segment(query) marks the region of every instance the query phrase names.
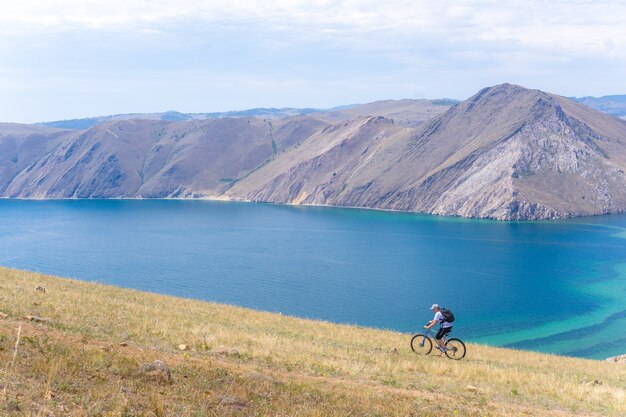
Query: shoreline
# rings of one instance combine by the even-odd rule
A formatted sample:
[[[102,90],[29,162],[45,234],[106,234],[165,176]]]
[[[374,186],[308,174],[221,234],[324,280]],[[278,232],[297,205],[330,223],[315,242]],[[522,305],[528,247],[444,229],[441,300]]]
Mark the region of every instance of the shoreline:
[[[626,365],[626,354],[622,354],[624,355],[619,355],[607,358],[606,361],[609,362],[614,363],[618,363]]]
[[[130,235],[124,240],[130,244],[117,241],[123,234],[118,233],[101,236],[96,233],[91,236],[84,236],[80,239],[84,242],[91,241],[85,248],[75,247],[73,252],[63,252],[57,262],[46,253],[57,250],[53,244],[39,245],[39,235],[31,232],[29,240],[23,240],[18,248],[37,247],[41,249],[40,259],[30,259],[11,249],[12,239],[5,240],[5,256],[11,256],[15,259],[2,263],[8,266],[74,277],[85,277],[89,280],[110,283],[158,292],[198,298],[205,300],[227,301],[232,304],[264,309],[268,311],[280,311],[303,317],[321,318],[336,323],[357,323],[382,329],[391,328],[406,332],[414,329],[414,321],[403,311],[395,311],[390,314],[385,304],[376,308],[381,312],[374,317],[358,315],[358,306],[344,310],[349,313],[320,313],[316,307],[317,302],[310,304],[299,304],[303,307],[290,309],[289,305],[298,294],[292,291],[273,299],[273,303],[254,302],[254,298],[244,298],[232,295],[233,291],[226,286],[225,292],[214,286],[219,282],[219,277],[208,271],[205,280],[195,273],[198,267],[186,268],[180,261],[186,259],[182,257],[174,258],[168,262],[175,268],[163,268],[159,260],[168,255],[155,246],[154,252],[133,249],[134,238]],[[569,280],[568,291],[558,292],[564,301],[571,302],[579,300],[589,306],[586,310],[582,309],[573,310],[563,309],[563,315],[559,318],[552,317],[549,323],[541,321],[537,323],[520,320],[514,329],[504,327],[496,332],[492,325],[487,333],[476,327],[476,317],[480,317],[481,309],[472,308],[473,301],[461,297],[455,301],[455,305],[466,303],[463,307],[466,313],[464,326],[458,328],[460,334],[480,343],[485,343],[495,346],[508,346],[577,357],[592,357],[596,359],[602,359],[623,353],[614,346],[610,349],[598,349],[594,352],[590,350],[597,345],[599,338],[591,336],[592,327],[598,336],[605,333],[620,334],[626,323],[622,318],[610,326],[593,326],[602,322],[607,318],[622,310],[620,306],[623,279],[626,278],[626,263],[622,263],[618,270],[612,266],[623,257],[623,250],[618,250],[607,258],[616,261],[606,262],[607,269],[595,270],[593,265],[582,266],[576,270],[582,272],[587,271],[592,275],[586,276],[558,276],[565,282]],[[5,205],[8,223],[22,224],[21,218],[28,222],[31,216],[23,214],[32,211],[39,220],[36,224],[29,223],[33,231],[41,230],[63,235],[64,231],[57,227],[50,228],[50,214],[55,213],[76,213],[72,216],[60,215],[60,219],[67,218],[74,219],[75,214],[81,214],[75,220],[81,219],[82,224],[96,227],[99,220],[108,217],[92,217],[94,213],[103,213],[116,212],[120,219],[125,218],[143,220],[145,211],[152,207],[168,219],[173,220],[178,217],[175,213],[198,213],[198,219],[193,223],[213,227],[213,223],[207,223],[206,219],[214,217],[211,212],[228,214],[233,210],[241,218],[256,212],[275,219],[272,227],[278,227],[279,232],[288,218],[298,219],[311,217],[317,222],[329,215],[331,219],[354,222],[370,227],[375,222],[381,230],[388,230],[391,225],[401,232],[408,227],[417,230],[418,235],[426,227],[441,231],[456,238],[461,237],[456,234],[457,224],[444,222],[467,222],[463,219],[444,220],[441,224],[439,217],[427,215],[403,215],[399,217],[363,213],[357,214],[347,210],[335,212],[323,207],[318,210],[288,206],[282,209],[272,209],[277,205],[261,203],[246,204],[235,201],[233,207],[218,202],[214,205],[201,203],[194,200],[183,199],[184,203],[161,203],[158,198],[139,203],[108,202],[109,200],[92,200],[85,201],[58,203],[40,200],[42,205],[7,201]],[[222,269],[222,273],[233,278],[236,286],[246,282],[249,288],[259,288],[271,297],[273,290],[281,290],[281,285],[271,281],[263,287],[256,287],[253,281],[260,279],[267,281],[271,276],[272,267],[263,268],[263,264],[247,262],[235,257],[246,254],[240,252],[233,244],[244,241],[240,239],[232,242],[218,241],[203,248],[212,248],[217,250],[225,244],[231,248],[224,259],[233,259],[236,263],[246,262],[247,273],[231,274],[232,269]],[[307,263],[307,271],[315,271],[318,265],[325,265],[329,274],[329,283],[337,280],[331,275],[336,274],[339,281],[346,279],[357,280],[368,275],[368,271],[358,269],[359,275],[351,274],[357,264],[346,266],[330,255]],[[106,262],[102,258],[108,248],[124,247],[122,253],[118,250],[111,252],[114,256],[123,256],[125,252],[132,258],[131,253],[137,253],[137,258],[154,259],[154,265],[161,265],[157,268],[134,260],[130,263],[117,265],[115,261]],[[512,229],[518,230],[518,226],[502,225],[490,221],[491,226],[476,223],[471,229],[482,235],[476,237],[481,241],[486,230],[492,227],[495,239],[488,242],[499,242],[500,234]],[[501,270],[498,276],[504,282],[512,281],[522,283],[524,279],[523,274],[509,277],[509,270]],[[611,239],[603,229],[605,225],[601,225],[595,229],[588,228],[586,223],[584,229],[598,235],[598,239]],[[216,259],[211,265],[198,263],[211,268],[230,268],[231,261],[220,262]],[[151,226],[139,228],[134,232],[137,237],[150,232],[150,227],[162,228],[156,223]],[[408,272],[397,279],[398,285],[404,286],[416,281],[409,276],[402,279]],[[575,341],[572,335],[576,330],[585,330],[584,340]],[[169,226],[159,232],[166,236],[176,236],[176,231]],[[109,270],[101,272],[91,266],[95,262],[100,265],[98,258]],[[552,253],[560,254],[565,248],[560,248],[560,241],[554,241]],[[175,289],[166,282],[175,278],[180,275],[181,282]],[[555,226],[549,225],[547,230],[571,230],[569,225]],[[283,254],[270,258],[275,262],[291,262]],[[136,230],[132,223],[123,223],[127,226],[116,229],[120,233],[124,230]],[[526,306],[513,309],[510,317],[517,318],[517,312],[525,312]],[[287,269],[292,273],[307,274],[306,282],[310,282],[309,274],[297,269]],[[530,224],[523,228],[526,234],[538,229]],[[625,224],[623,219],[616,222],[606,222],[614,227]],[[344,245],[346,251],[342,259],[350,257],[351,247]],[[234,226],[235,230],[239,230],[236,224],[222,222],[217,226]],[[83,259],[72,259],[74,252],[86,255]],[[66,231],[73,230],[74,220],[64,226]],[[7,231],[20,235],[19,228],[11,227]],[[525,261],[529,269],[523,272],[532,272],[532,261]],[[544,288],[539,279],[533,288],[538,289]],[[201,231],[202,237],[197,242],[205,241],[209,236]],[[614,240],[611,246],[618,247],[623,241]],[[343,301],[356,300],[354,296],[343,297]],[[273,235],[282,242],[284,233]],[[183,240],[188,240],[194,235],[188,234]],[[138,238],[136,242],[151,243]],[[257,227],[248,222],[245,227]],[[182,275],[191,277],[186,282]],[[126,212],[135,214],[131,216],[124,216]],[[297,261],[298,268],[302,267],[302,262]],[[377,319],[386,314],[386,320]],[[362,230],[361,226],[349,230]],[[467,227],[475,221],[468,220]],[[410,259],[411,252],[408,257],[403,255],[403,259]],[[576,256],[568,262],[574,261],[580,257]],[[535,297],[551,293],[543,292]],[[333,286],[329,286],[327,291],[332,291]],[[444,250],[450,246],[445,242]],[[591,228],[594,222],[587,222]],[[574,350],[574,345],[579,347],[578,351]],[[577,254],[585,254],[578,249]],[[510,249],[516,251],[517,245]],[[290,230],[294,226],[290,226],[285,230]],[[257,204],[258,211],[252,204]],[[197,249],[189,248],[195,253]],[[99,245],[104,239],[106,243]],[[401,259],[393,261],[397,264]],[[573,228],[578,229],[578,223]],[[408,303],[407,308],[413,308]],[[362,266],[368,262],[361,262]],[[210,284],[203,284],[204,280]],[[377,277],[375,283],[381,278]],[[603,333],[598,332],[604,328]],[[307,288],[311,285],[304,284]],[[130,273],[135,274],[126,277]]]
[[[137,293],[141,295],[162,297],[180,302],[188,302],[206,304],[214,307],[238,310],[253,314],[260,314],[266,316],[297,321],[314,324],[337,326],[341,328],[356,329],[385,333],[408,338],[416,332],[404,332],[389,328],[382,328],[328,320],[295,315],[248,307],[235,304],[213,301],[200,298],[186,297],[161,292],[146,290],[134,287],[129,287],[98,281],[85,280],[78,277],[61,276],[51,275],[41,272],[24,269],[18,269],[0,265],[0,275],[5,271],[32,274],[75,283],[82,285],[92,285],[115,291],[125,291]],[[529,349],[521,349],[509,346],[505,344],[494,345],[477,341],[469,341],[470,344],[494,349],[517,350],[531,354],[537,354],[577,360],[605,361],[626,364],[626,354],[612,356],[605,358],[591,358],[575,356],[571,356],[548,352]]]
[[[622,416],[626,410],[623,388],[626,368],[609,362],[559,356],[466,343],[468,354],[462,360],[451,360],[434,352],[427,356],[412,352],[408,334],[301,319],[253,310],[10,269],[0,269],[0,360],[11,365],[6,371],[5,393],[13,415],[35,415],[43,409],[58,410],[64,415],[84,415],[97,406],[101,414],[124,415],[125,410],[142,411],[158,410],[158,415],[309,415],[313,416],[378,415],[407,415],[408,411],[422,415],[477,415],[489,417],[519,414],[538,416]]]
[[[0,200],[13,201],[203,201],[228,202],[246,204],[262,204],[279,206],[296,207],[331,208],[337,209],[360,210],[384,212],[414,215],[425,215],[445,219],[459,219],[508,223],[523,223],[538,222],[542,223],[555,222],[566,220],[589,218],[605,216],[614,216],[626,214],[626,209],[617,210],[617,211],[577,214],[541,219],[498,219],[491,217],[474,217],[458,215],[445,215],[422,211],[409,211],[371,207],[301,203],[287,203],[264,201],[256,201],[244,199],[236,199],[227,197],[219,196],[185,197],[117,197],[103,198],[99,197],[95,198],[61,197],[50,198],[28,197],[6,197],[2,196]]]

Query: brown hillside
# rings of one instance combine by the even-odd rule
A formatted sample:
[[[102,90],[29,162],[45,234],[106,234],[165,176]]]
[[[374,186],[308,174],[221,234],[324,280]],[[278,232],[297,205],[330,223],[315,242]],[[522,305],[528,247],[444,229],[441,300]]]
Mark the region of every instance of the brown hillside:
[[[388,123],[384,133],[360,140],[358,146],[347,148],[353,154],[342,158],[360,162],[352,165],[337,163],[334,149],[323,155],[308,149],[294,149],[236,185],[226,194],[235,199],[284,203],[326,204],[502,219],[541,219],[616,212],[626,210],[626,159],[626,123],[561,97],[505,84],[486,89],[413,130],[402,130]],[[301,184],[306,184],[306,197],[300,192]]]

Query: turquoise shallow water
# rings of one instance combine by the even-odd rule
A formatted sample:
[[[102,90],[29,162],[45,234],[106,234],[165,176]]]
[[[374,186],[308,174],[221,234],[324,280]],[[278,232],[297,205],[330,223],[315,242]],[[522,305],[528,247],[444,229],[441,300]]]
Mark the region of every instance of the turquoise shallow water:
[[[0,200],[0,265],[186,297],[191,297],[311,318],[412,332],[432,317],[428,308],[434,301],[452,308],[458,318],[453,334],[475,342],[599,359],[626,352],[626,216],[608,216],[549,222],[510,223],[362,210],[198,201],[118,200],[47,201]]]

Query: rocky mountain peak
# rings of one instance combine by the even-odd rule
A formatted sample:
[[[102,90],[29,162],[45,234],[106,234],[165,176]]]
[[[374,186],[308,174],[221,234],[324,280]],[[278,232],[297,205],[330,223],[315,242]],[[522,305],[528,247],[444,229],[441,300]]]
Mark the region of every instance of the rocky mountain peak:
[[[539,90],[525,88],[521,86],[510,84],[502,84],[485,88],[458,105],[459,110],[465,111],[487,109],[492,112],[497,112],[505,110],[513,107],[516,111],[523,108],[530,109],[536,105],[544,106],[557,104],[553,96]]]

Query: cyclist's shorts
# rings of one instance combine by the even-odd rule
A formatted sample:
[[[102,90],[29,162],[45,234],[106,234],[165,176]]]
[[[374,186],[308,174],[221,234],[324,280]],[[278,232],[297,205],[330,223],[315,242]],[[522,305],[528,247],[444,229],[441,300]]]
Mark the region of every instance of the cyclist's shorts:
[[[452,329],[452,327],[449,327],[445,328],[440,328],[437,333],[436,335],[436,339],[440,339],[445,335],[449,333]]]

